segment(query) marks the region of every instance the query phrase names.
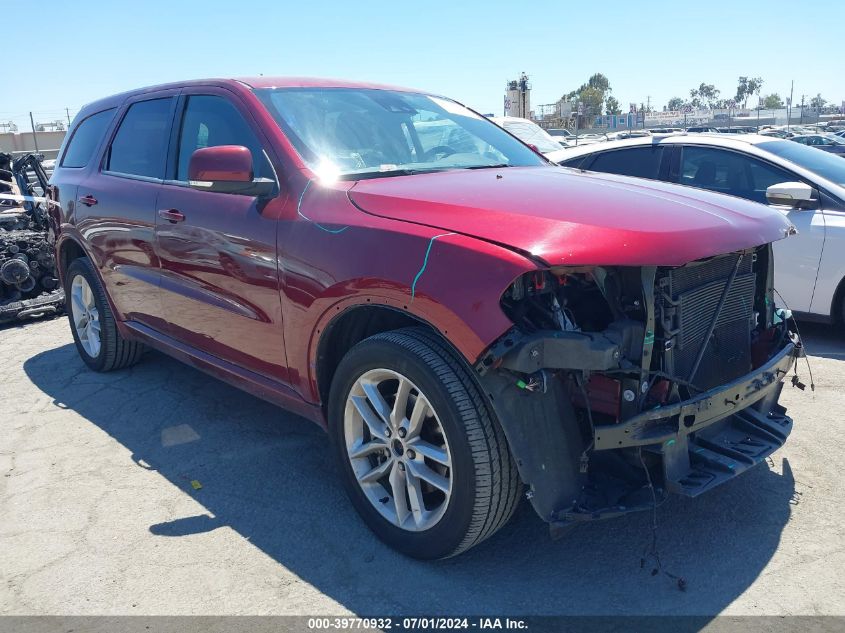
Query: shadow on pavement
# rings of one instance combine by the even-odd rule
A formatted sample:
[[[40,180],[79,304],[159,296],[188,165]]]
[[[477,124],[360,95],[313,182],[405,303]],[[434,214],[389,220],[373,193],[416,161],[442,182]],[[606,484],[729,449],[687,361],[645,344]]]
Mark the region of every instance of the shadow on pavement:
[[[718,614],[756,579],[776,551],[795,493],[789,464],[774,455],[781,474],[763,465],[696,500],[673,498],[657,510],[660,555],[666,570],[686,578],[689,588],[683,593],[672,579],[641,568],[640,559],[651,538],[651,512],[579,527],[560,541],[550,541],[546,526],[524,502],[509,525],[492,538],[462,556],[442,562],[422,563],[402,557],[379,543],[358,518],[341,489],[324,433],[317,427],[155,352],[131,370],[102,375],[87,371],[71,344],[40,353],[25,362],[25,372],[59,406],[71,408],[130,450],[137,466],[153,470],[205,506],[209,515],[180,517],[148,528],[158,538],[176,538],[227,526],[305,581],[353,612],[364,614],[410,613],[415,614]],[[195,491],[190,481],[199,480],[203,488]]]
[[[808,353],[812,355],[837,360],[845,360],[845,328],[841,325],[834,325],[806,322],[799,322],[800,332]]]

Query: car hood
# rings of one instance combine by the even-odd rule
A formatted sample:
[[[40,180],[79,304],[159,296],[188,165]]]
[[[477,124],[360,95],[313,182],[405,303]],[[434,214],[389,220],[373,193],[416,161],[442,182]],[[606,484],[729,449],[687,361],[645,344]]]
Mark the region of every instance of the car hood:
[[[581,173],[571,169],[556,167],[516,167],[501,169],[461,170],[358,181],[348,192],[351,201],[365,213],[425,225],[497,243],[540,259],[549,265],[682,265],[690,261],[767,243],[783,238],[791,232],[791,225],[782,214],[757,203],[686,187],[604,174]]]

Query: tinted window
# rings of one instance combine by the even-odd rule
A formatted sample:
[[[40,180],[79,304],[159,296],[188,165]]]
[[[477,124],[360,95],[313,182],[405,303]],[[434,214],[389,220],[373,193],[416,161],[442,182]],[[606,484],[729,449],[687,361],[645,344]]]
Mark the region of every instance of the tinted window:
[[[157,178],[163,178],[165,167],[171,117],[172,97],[139,102],[132,105],[123,119],[110,147],[106,169],[113,172]]]
[[[777,140],[759,144],[758,147],[795,164],[835,183],[845,186],[845,161],[842,157],[803,146],[788,140]]]
[[[783,169],[744,154],[711,148],[689,146],[683,148],[681,164],[681,183],[740,197],[762,203],[766,203],[766,188],[777,183],[800,180],[797,176]]]
[[[663,146],[649,146],[602,152],[594,160],[589,166],[589,170],[629,176],[653,179],[659,179],[660,166],[663,153]]]
[[[196,149],[225,145],[237,145],[246,147],[252,152],[254,177],[272,177],[272,172],[257,138],[240,113],[230,102],[221,97],[215,96],[198,95],[189,97],[183,116],[180,134],[178,162],[176,178],[185,182],[188,178],[188,168],[191,156]]]
[[[77,127],[65,151],[61,164],[64,167],[80,168],[86,166],[100,142],[104,133],[114,114],[114,108],[90,116],[82,121]]]
[[[558,165],[573,168],[580,168],[585,159],[590,157],[580,156],[578,157],[559,162]]]

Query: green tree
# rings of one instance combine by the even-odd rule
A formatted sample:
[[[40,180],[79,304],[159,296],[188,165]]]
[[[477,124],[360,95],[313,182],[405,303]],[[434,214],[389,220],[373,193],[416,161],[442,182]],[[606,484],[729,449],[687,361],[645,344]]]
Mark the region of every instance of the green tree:
[[[587,82],[581,85],[578,89],[574,90],[563,96],[563,100],[574,102],[580,104],[583,108],[584,117],[600,115],[604,110],[605,99],[609,96],[611,89],[608,78],[600,73],[595,73],[589,78]]]
[[[621,114],[621,110],[620,105],[617,99],[612,96],[608,96],[606,99],[605,109],[606,107],[606,114],[611,115],[617,115]]]
[[[690,106],[699,107],[703,104],[706,104],[709,109],[712,109],[718,100],[720,92],[714,85],[710,84],[701,83],[699,87],[690,91]]]
[[[779,109],[784,107],[784,103],[780,96],[776,93],[772,93],[763,97],[762,102],[762,108],[767,109]]]
[[[758,94],[763,84],[762,78],[749,78],[745,76],[740,76],[738,79],[738,83],[735,101],[738,103],[742,103],[742,107],[746,108],[749,97],[754,94]]]
[[[827,102],[820,93],[813,97],[810,101],[810,107],[815,110],[819,111],[823,109]]]
[[[667,109],[671,111],[678,111],[682,109],[684,105],[684,100],[679,97],[674,97],[669,100],[667,105]]]

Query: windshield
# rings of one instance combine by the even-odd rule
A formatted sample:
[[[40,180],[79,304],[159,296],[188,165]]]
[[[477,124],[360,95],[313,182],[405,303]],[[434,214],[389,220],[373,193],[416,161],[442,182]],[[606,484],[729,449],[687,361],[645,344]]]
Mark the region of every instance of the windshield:
[[[378,89],[338,88],[283,88],[254,90],[306,163],[318,174],[337,177],[376,177],[455,169],[467,169],[504,166],[534,166],[547,164],[540,157],[492,123],[453,101],[428,95]]]
[[[817,174],[822,177],[841,186],[845,186],[845,160],[839,155],[826,152],[788,140],[761,142],[758,147]]]
[[[542,153],[548,153],[558,151],[562,149],[562,147],[559,140],[552,137],[544,130],[540,127],[532,122],[527,120],[504,120],[501,125],[509,132],[524,142],[535,147]]]

